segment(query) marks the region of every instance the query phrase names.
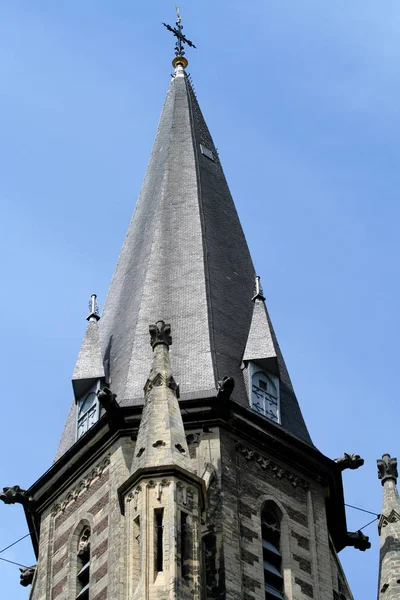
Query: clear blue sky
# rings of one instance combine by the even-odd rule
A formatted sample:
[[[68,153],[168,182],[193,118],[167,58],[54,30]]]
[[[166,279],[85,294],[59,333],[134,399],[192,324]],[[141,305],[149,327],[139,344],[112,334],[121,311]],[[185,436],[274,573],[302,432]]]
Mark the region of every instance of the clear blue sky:
[[[274,0],[184,2],[180,2],[186,32],[199,48],[187,55],[197,95],[217,146],[267,298],[269,309],[314,443],[332,459],[348,451],[361,454],[367,463],[358,471],[344,473],[346,502],[380,513],[381,487],[376,475],[376,460],[383,452],[400,453],[397,379],[399,355],[399,171],[400,7],[398,0],[356,0],[281,2]],[[174,20],[173,1],[88,0],[57,1],[5,0],[0,8],[0,224],[2,341],[1,345],[2,397],[0,485],[30,486],[51,464],[72,395],[70,379],[84,331],[89,295],[96,291],[101,307],[141,184],[172,68],[173,41],[160,22]],[[356,600],[375,600],[379,542],[375,524],[367,529],[374,547],[365,554],[348,548],[340,554]],[[0,549],[27,532],[22,508],[0,505]],[[17,568],[0,562],[0,578],[3,596],[17,600],[28,597],[28,591],[19,586]],[[0,556],[32,565],[33,557],[28,540]],[[370,515],[348,511],[349,530],[355,530],[367,523]]]

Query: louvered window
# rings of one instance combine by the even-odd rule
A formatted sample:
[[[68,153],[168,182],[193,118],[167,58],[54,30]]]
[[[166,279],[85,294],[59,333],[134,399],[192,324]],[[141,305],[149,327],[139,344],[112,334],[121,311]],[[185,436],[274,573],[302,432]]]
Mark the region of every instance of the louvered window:
[[[79,539],[78,554],[78,562],[77,585],[78,593],[75,600],[89,600],[90,571],[90,546],[91,532],[89,527],[85,527]]]
[[[97,396],[96,392],[92,390],[83,397],[78,402],[77,429],[77,438],[79,438],[91,428],[97,421],[99,417],[99,408]]]
[[[284,591],[282,567],[282,558],[280,550],[280,540],[281,536],[280,525],[280,520],[275,511],[266,506],[262,512],[262,536],[263,558],[264,573],[265,599],[268,600],[284,599]]]
[[[262,371],[257,371],[252,374],[251,381],[251,403],[253,410],[276,422],[280,423],[279,408],[279,383],[277,378]]]

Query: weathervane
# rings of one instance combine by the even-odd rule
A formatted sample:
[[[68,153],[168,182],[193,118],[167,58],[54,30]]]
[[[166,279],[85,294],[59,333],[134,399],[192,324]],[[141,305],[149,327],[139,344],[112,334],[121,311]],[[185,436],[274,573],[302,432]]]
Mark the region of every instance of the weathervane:
[[[172,32],[177,39],[175,46],[175,54],[176,56],[172,63],[175,68],[180,63],[184,68],[187,66],[188,62],[186,58],[184,58],[185,53],[184,46],[185,42],[190,47],[196,48],[192,41],[189,40],[182,32],[183,27],[181,23],[182,18],[179,11],[179,7],[175,4],[176,14],[177,12],[176,28],[164,23],[163,24],[168,30]]]

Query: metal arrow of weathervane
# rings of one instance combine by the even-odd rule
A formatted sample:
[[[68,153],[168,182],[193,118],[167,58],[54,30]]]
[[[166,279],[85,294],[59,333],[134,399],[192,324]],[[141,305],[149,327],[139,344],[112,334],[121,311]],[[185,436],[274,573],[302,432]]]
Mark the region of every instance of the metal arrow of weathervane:
[[[179,7],[175,5],[176,13],[177,13],[176,28],[164,23],[163,24],[168,30],[172,32],[175,37],[177,38],[175,46],[175,53],[176,57],[183,57],[185,54],[184,47],[184,43],[191,47],[196,48],[192,41],[189,40],[182,32],[183,27],[181,24],[181,16],[179,11]]]

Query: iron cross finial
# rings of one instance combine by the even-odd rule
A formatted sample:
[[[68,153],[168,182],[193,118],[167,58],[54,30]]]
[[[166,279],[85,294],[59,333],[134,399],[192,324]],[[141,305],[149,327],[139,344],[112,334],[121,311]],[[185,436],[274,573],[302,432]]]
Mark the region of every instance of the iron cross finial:
[[[192,41],[187,38],[182,32],[183,27],[181,23],[182,19],[180,13],[179,8],[176,4],[175,6],[177,17],[175,27],[173,27],[163,22],[163,24],[168,30],[172,32],[177,39],[175,45],[175,53],[176,57],[183,57],[185,54],[184,47],[184,43],[191,47],[196,48]]]

